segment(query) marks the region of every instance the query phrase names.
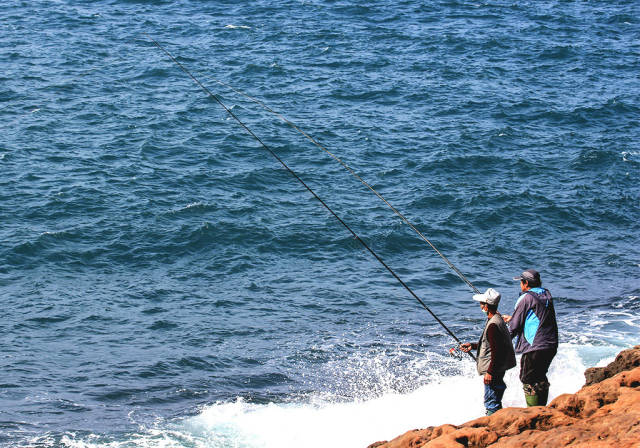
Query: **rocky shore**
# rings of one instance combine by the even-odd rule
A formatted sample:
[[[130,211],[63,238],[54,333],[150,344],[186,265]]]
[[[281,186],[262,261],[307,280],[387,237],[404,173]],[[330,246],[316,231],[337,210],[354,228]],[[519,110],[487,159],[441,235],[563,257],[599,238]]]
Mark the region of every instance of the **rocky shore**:
[[[549,405],[527,408],[505,408],[490,416],[476,419],[458,426],[448,424],[410,431],[392,440],[373,443],[367,448],[420,448],[493,447],[498,448],[551,447],[602,448],[606,447],[627,448],[640,448],[640,344],[631,349],[622,351],[608,367],[586,369],[585,373],[586,383],[578,393],[558,396]]]

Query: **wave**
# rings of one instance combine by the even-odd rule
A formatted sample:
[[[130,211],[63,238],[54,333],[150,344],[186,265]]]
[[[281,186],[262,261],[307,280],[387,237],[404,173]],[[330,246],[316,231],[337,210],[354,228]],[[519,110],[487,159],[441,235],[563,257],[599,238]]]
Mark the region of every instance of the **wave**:
[[[251,27],[243,25],[237,25],[229,24],[224,27],[224,28],[231,29],[242,29],[247,30],[251,29]]]
[[[340,447],[366,446],[378,440],[388,440],[410,429],[445,424],[459,424],[484,415],[482,382],[470,361],[457,361],[457,372],[453,374],[442,373],[436,365],[418,363],[413,367],[431,378],[428,382],[408,392],[399,392],[390,388],[374,397],[364,398],[356,396],[345,399],[336,395],[308,394],[283,402],[256,403],[240,397],[203,406],[192,416],[162,421],[121,437],[68,433],[60,436],[31,440],[37,446],[57,446],[78,448],[163,447],[179,448],[188,447],[211,448],[283,448],[304,446],[308,448],[331,446]],[[575,393],[584,383],[585,358],[591,364],[606,365],[620,348],[616,346],[593,346],[581,344],[561,344],[558,354],[551,367],[549,377],[551,385],[550,400],[563,393]],[[517,369],[509,370],[505,379],[508,387],[503,400],[505,406],[525,406]],[[383,376],[388,373],[384,356],[373,360],[361,360],[366,367],[375,369]],[[419,354],[417,358],[436,363],[451,362],[428,354]]]

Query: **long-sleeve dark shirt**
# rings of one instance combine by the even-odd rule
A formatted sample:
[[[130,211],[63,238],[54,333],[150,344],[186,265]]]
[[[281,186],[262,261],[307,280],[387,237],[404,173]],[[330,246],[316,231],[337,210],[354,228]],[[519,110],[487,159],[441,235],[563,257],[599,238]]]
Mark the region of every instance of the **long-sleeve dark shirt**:
[[[487,331],[487,337],[489,341],[491,357],[490,365],[489,366],[487,372],[492,375],[494,374],[494,365],[500,365],[504,362],[506,354],[503,350],[500,349],[499,341],[500,335],[499,330],[497,325],[492,323],[488,326]]]
[[[517,337],[516,353],[527,353],[533,351],[554,348],[558,348],[558,330],[553,300],[549,291],[537,286],[522,294],[516,303],[515,309],[509,325],[510,333],[512,338]]]

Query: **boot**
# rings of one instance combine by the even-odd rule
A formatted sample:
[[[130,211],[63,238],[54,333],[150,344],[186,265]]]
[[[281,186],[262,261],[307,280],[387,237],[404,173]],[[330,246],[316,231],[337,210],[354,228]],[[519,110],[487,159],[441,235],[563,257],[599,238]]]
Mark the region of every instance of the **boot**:
[[[535,406],[539,405],[540,398],[537,393],[537,389],[536,389],[535,385],[523,384],[523,388],[526,402],[528,407]]]
[[[546,381],[542,381],[544,382],[537,383],[536,386],[538,398],[538,401],[539,405],[544,406],[547,404],[548,397],[550,384]]]

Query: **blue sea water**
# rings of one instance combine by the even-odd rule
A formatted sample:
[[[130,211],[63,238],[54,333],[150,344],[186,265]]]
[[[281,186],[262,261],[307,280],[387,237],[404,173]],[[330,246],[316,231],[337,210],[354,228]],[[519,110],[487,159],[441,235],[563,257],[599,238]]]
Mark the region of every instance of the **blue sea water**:
[[[423,232],[479,289],[494,287],[503,293],[502,312],[513,308],[519,290],[511,277],[535,266],[555,298],[562,346],[550,372],[552,397],[579,389],[585,367],[605,362],[622,349],[637,344],[640,325],[640,4],[635,1],[327,1],[7,1],[0,10],[0,226],[0,445],[27,447],[358,447],[419,427],[465,421],[483,414],[482,387],[471,360],[448,357],[454,341],[349,233],[223,109],[151,42],[151,37],[166,47],[333,208],[463,341],[478,338],[484,316],[471,300],[471,291],[437,255],[346,170],[275,115],[221,83],[229,84],[281,113],[347,163]],[[516,370],[509,372],[505,405],[524,406]]]

